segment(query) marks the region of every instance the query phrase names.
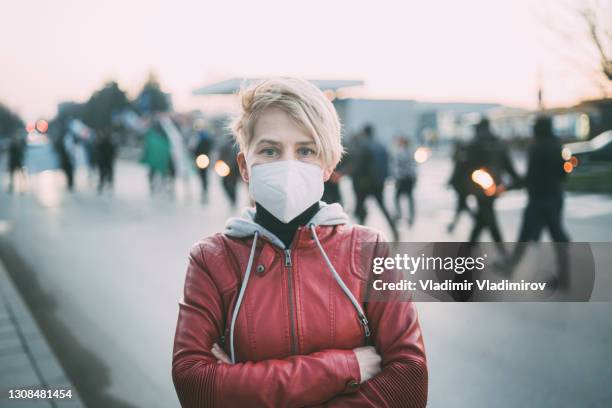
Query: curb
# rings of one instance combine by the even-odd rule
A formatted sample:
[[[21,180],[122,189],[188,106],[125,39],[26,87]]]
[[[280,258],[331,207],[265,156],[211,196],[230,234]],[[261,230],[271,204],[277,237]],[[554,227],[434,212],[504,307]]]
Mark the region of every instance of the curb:
[[[30,312],[8,274],[3,263],[0,260],[0,407],[42,407],[61,408],[84,407],[76,389],[68,378],[38,327]],[[44,398],[44,394],[39,398],[10,398],[9,390],[14,390],[12,395],[19,390],[71,390],[72,397],[68,399],[50,398]]]

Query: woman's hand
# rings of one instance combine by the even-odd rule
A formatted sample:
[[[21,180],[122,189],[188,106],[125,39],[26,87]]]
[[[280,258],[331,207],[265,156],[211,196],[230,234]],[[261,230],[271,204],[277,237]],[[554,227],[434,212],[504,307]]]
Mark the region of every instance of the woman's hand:
[[[371,346],[365,346],[353,349],[359,364],[362,383],[366,381],[375,376],[381,372],[381,364],[382,358],[377,352],[375,348]]]
[[[377,374],[381,372],[381,357],[377,352],[375,348],[371,346],[366,346],[364,347],[360,347],[353,349],[359,364],[361,380],[362,383],[377,375]],[[231,364],[231,361],[229,357],[221,348],[217,343],[214,343],[211,352],[217,358],[217,362],[221,364],[222,363]]]
[[[222,363],[231,364],[231,361],[229,357],[221,348],[217,343],[214,343],[212,348],[211,351],[213,355],[217,358],[217,363]]]

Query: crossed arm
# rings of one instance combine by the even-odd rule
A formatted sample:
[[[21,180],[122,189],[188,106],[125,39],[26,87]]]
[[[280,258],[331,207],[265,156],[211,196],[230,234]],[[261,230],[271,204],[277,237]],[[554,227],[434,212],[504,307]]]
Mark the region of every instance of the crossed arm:
[[[411,302],[378,302],[368,304],[367,312],[374,335],[376,348],[383,358],[382,372],[356,389],[347,387],[348,382],[360,380],[359,365],[353,351],[332,349],[280,359],[232,364],[219,364],[212,351],[213,345],[221,337],[224,312],[221,297],[198,251],[192,249],[186,276],[184,298],[180,305],[174,345],[172,375],[179,399],[183,407],[229,407],[238,406],[283,407],[323,406],[336,407],[348,406],[379,407],[424,407],[427,399],[427,371],[420,330],[414,306]]]

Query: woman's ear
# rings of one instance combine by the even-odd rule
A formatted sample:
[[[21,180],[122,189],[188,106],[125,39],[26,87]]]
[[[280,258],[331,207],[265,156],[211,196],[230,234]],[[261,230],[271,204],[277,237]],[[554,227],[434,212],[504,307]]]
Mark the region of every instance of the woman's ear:
[[[325,168],[323,172],[323,181],[326,182],[329,180],[334,170],[333,169]]]
[[[237,161],[239,168],[240,174],[244,182],[247,183],[249,182],[249,178],[248,165],[247,165],[245,156],[243,152],[239,152],[237,155]]]

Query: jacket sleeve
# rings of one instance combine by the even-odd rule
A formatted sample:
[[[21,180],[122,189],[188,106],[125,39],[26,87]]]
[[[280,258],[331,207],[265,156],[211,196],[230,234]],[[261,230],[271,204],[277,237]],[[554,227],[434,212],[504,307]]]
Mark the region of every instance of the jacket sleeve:
[[[218,342],[223,331],[223,317],[226,313],[219,292],[204,263],[198,246],[194,246],[190,254],[185,283],[184,298],[179,304],[179,313],[174,342],[172,377],[178,397],[183,407],[298,407],[318,404],[348,390],[347,383],[360,380],[359,366],[353,350],[325,350],[307,355],[292,356],[286,359],[270,360],[232,364],[219,364],[211,352],[212,344]]]
[[[324,407],[387,407],[410,408],[423,407],[427,406],[428,382],[428,373],[424,346],[420,327],[415,306],[411,300],[407,300],[405,294],[395,291],[386,297],[386,301],[371,301],[366,304],[366,314],[373,332],[374,340],[373,344],[382,358],[382,370],[379,374],[362,384],[354,394],[340,395],[325,403]],[[386,244],[378,245],[376,256],[387,256]],[[381,278],[385,277],[386,272],[378,276]]]

